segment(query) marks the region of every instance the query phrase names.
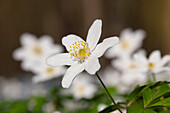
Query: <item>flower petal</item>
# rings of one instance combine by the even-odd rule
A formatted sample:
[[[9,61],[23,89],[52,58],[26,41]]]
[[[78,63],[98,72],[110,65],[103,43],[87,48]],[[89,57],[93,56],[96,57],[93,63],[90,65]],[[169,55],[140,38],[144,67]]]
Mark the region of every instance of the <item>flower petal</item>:
[[[88,32],[87,38],[86,41],[89,45],[89,47],[91,50],[92,51],[94,49],[100,38],[101,34],[102,21],[98,19],[94,21],[94,22],[90,28]]]
[[[97,57],[101,57],[107,49],[111,47],[116,45],[117,43],[118,45],[119,39],[118,37],[109,37],[111,38],[104,39],[102,43],[98,44],[94,51],[93,50],[92,55],[96,56]]]
[[[39,39],[42,45],[51,45],[53,42],[53,40],[51,36],[47,35],[44,35],[39,38]]]
[[[71,47],[73,43],[80,41],[85,41],[83,39],[76,35],[73,34],[69,35],[68,35],[62,38],[62,43],[66,48],[68,52],[70,49],[70,45]]]
[[[167,64],[169,61],[170,63],[170,55],[166,55],[162,58],[161,65],[162,66],[163,66]]]
[[[46,63],[50,66],[57,66],[68,65],[72,65],[75,61],[74,62],[72,58],[71,60],[71,57],[69,53],[60,53],[62,54],[57,54],[47,58],[46,61]]]
[[[36,42],[37,40],[36,36],[28,33],[25,33],[21,35],[20,40],[20,41],[23,46],[28,45],[29,45]]]
[[[134,60],[141,65],[141,64],[146,65],[148,62],[146,56],[143,54],[139,54],[137,53],[133,55]]]
[[[168,67],[163,67],[161,68],[157,68],[159,69],[155,70],[154,74],[155,73],[168,72],[170,72],[170,68]]]
[[[12,55],[14,56],[12,57],[16,60],[24,60],[25,56],[25,52],[23,48],[19,48],[15,50]]]
[[[158,63],[161,61],[161,54],[159,50],[156,50],[152,52],[149,57],[149,61],[155,63],[155,62]]]
[[[101,67],[99,61],[97,57],[89,57],[89,58],[85,60],[88,60],[84,63],[86,63],[85,66],[85,70],[90,74],[95,74],[100,68]]]
[[[70,67],[69,67],[64,76],[62,80],[62,87],[65,88],[69,88],[73,80],[77,74],[81,73],[84,69],[84,65],[83,64],[79,64],[76,62],[75,64]]]

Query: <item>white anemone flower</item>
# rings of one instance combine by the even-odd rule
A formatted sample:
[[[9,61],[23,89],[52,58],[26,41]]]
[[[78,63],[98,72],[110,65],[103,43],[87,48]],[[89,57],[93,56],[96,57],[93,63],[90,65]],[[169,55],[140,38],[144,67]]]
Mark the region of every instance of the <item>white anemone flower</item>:
[[[47,35],[41,36],[39,39],[34,35],[27,33],[23,33],[20,38],[20,42],[22,46],[21,48],[16,49],[13,53],[13,55],[14,59],[22,61],[21,66],[25,71],[32,71],[32,72],[36,71],[36,68],[42,65],[42,62],[50,55],[57,53],[64,51],[63,50],[62,46],[58,44],[53,44],[53,41],[51,37]]]
[[[120,57],[120,58],[129,56],[138,49],[142,46],[142,42],[145,37],[145,31],[141,30],[132,31],[132,29],[128,28],[124,29],[120,34],[120,41],[119,45],[117,45],[113,48],[111,48],[107,51],[105,55],[107,58]]]
[[[111,37],[106,39],[101,43],[97,45],[98,42],[100,38],[101,34],[102,21],[97,19],[94,22],[90,28],[88,32],[87,38],[85,42],[82,38],[74,34],[68,35],[62,38],[62,43],[66,48],[69,53],[65,53],[59,54],[54,55],[48,58],[47,59],[47,64],[51,66],[58,66],[67,65],[71,65],[66,72],[64,76],[62,81],[62,85],[64,88],[68,88],[71,84],[76,75],[80,73],[84,70],[85,70],[90,74],[95,74],[100,68],[100,66],[98,58],[102,56],[107,49],[115,45],[119,42],[119,38],[117,37]]]
[[[76,77],[71,87],[70,88],[71,91],[70,92],[72,93],[74,98],[78,100],[83,98],[90,99],[92,98],[97,90],[97,86],[93,83],[92,83],[93,81],[91,80],[89,75],[81,73],[78,77]]]
[[[33,82],[36,83],[42,82],[55,78],[60,76],[64,74],[66,69],[64,66],[58,67],[53,67],[49,66],[44,63],[44,65],[39,66],[36,71],[35,74],[36,74],[32,79]]]
[[[147,59],[145,55],[139,54],[135,54],[134,57],[136,61],[137,63],[138,61],[139,67],[136,69],[140,72],[147,73],[149,72],[150,74],[150,72],[156,74],[161,73],[159,72],[170,71],[170,68],[167,66],[166,65],[169,61],[170,63],[170,55],[166,55],[162,58],[161,59],[161,54],[159,50],[154,50],[156,51],[153,51],[150,55],[148,59]]]

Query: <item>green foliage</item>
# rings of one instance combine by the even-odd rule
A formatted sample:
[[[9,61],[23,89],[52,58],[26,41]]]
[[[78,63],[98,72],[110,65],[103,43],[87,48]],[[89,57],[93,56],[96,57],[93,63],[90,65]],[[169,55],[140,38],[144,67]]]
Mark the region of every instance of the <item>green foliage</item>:
[[[113,105],[110,106],[99,112],[100,113],[107,113],[117,110],[117,108]],[[117,104],[117,105],[120,109],[125,108],[119,104]]]
[[[124,103],[124,109],[126,108],[127,109],[127,113],[169,113],[168,110],[170,107],[170,85],[169,87],[170,82],[162,81],[163,82],[152,83],[142,86],[138,86],[129,94],[128,101],[127,103]],[[99,113],[106,113],[117,110],[116,109],[115,106],[109,106]],[[122,106],[118,106],[122,109],[123,108]]]
[[[56,87],[51,90],[49,94],[43,97],[37,96],[32,97],[23,100],[3,101],[0,102],[0,113],[52,113],[44,111],[44,106],[48,103],[50,102],[54,104],[55,109],[62,112],[63,113],[95,113],[99,111],[97,109],[99,104],[104,104],[108,106],[103,110],[98,113],[108,113],[117,110],[115,106],[111,104],[111,102],[108,96],[105,91],[101,88],[97,94],[91,99],[87,99],[75,100],[72,95],[63,95],[63,93],[61,93],[61,87]],[[164,81],[162,82],[152,83],[142,86],[138,86],[129,94],[128,98],[125,96],[121,96],[128,100],[125,100],[127,101],[121,103],[117,103],[118,107],[122,110],[127,110],[127,113],[170,113],[170,89],[169,82]],[[70,110],[69,110],[66,105],[67,101],[70,101],[80,107]],[[111,92],[112,96],[116,95],[116,91],[114,87],[109,87],[108,89],[110,93]]]
[[[170,91],[169,82],[164,82],[166,81],[162,82],[153,83],[139,87],[136,87],[129,95],[128,104],[128,113],[134,113],[136,109],[137,111],[138,109],[138,113],[156,113],[160,111],[164,111],[165,107],[166,109],[170,108]]]

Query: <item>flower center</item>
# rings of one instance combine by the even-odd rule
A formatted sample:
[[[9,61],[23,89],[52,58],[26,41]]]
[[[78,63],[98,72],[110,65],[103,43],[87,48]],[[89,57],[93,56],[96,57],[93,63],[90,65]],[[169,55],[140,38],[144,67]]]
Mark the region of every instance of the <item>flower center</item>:
[[[54,68],[53,67],[50,67],[46,68],[46,73],[49,74],[53,73],[54,72]]]
[[[121,43],[121,47],[124,49],[130,48],[129,47],[129,42],[125,40],[124,39]]]
[[[74,45],[73,43],[71,47],[70,45],[70,49],[69,52],[71,56],[75,57],[76,60],[78,60],[78,62],[83,63],[87,58],[90,54],[90,48],[88,47],[88,43],[83,41],[77,41],[79,42],[75,42]]]
[[[153,63],[148,63],[148,68],[151,70],[155,67]]]
[[[33,52],[37,55],[38,55],[42,54],[42,50],[39,46],[35,46],[33,49]]]
[[[127,67],[132,68],[136,68],[138,66],[133,62]]]
[[[83,87],[85,86],[79,86],[77,90],[78,90],[79,93],[83,93],[85,88]]]

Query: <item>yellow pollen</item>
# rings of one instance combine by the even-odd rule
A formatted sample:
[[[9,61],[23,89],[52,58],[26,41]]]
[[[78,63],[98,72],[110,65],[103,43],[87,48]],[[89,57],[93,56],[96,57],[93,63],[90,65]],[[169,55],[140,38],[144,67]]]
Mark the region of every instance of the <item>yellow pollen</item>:
[[[79,86],[78,88],[78,92],[83,93],[84,89],[84,86]]]
[[[49,74],[53,73],[54,72],[54,68],[53,67],[49,67],[46,69],[46,73]]]
[[[149,63],[148,66],[149,69],[151,70],[155,67],[153,63]]]
[[[138,66],[134,63],[131,63],[129,66],[129,68],[136,68]]]
[[[124,40],[124,41],[121,42],[121,45],[123,49],[127,49],[129,46],[129,42]]]
[[[88,43],[83,41],[78,41],[73,44],[72,45],[71,47],[70,45],[70,50],[69,51],[70,55],[75,57],[76,59],[77,60],[81,63],[85,61],[85,60],[90,54],[90,48],[88,47]]]
[[[42,54],[42,50],[39,46],[36,46],[33,48],[33,52],[38,55]]]

